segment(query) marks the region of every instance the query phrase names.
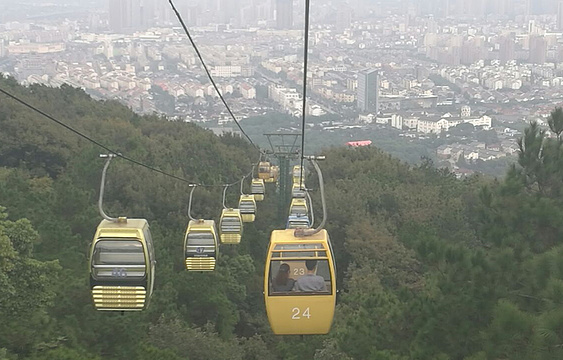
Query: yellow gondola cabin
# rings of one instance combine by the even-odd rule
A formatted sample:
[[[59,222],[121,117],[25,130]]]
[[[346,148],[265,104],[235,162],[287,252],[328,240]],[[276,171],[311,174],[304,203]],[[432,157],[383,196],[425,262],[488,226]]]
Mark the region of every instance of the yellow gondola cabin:
[[[270,177],[271,166],[269,162],[259,162],[258,169],[258,178],[261,179],[265,180],[270,178],[271,176]]]
[[[296,184],[296,183],[299,184],[302,179],[301,172],[302,174],[302,169],[300,165],[295,165],[293,168],[292,175],[293,183]],[[303,181],[304,179],[304,171],[303,173]]]
[[[307,204],[306,199],[302,198],[293,198],[290,205],[289,211],[289,215],[307,215],[308,213],[308,208]]]
[[[279,167],[277,166],[272,165],[270,168],[270,176],[269,178],[264,180],[265,182],[270,183],[274,183],[278,181],[279,173]]]
[[[274,230],[271,235],[265,269],[264,284],[264,292],[266,309],[269,322],[274,334],[285,335],[326,334],[330,331],[335,309],[336,291],[335,264],[328,234],[324,228],[315,234],[308,236],[295,236],[295,230]]]
[[[239,205],[238,207],[240,211],[243,222],[254,222],[255,218],[256,210],[256,202],[253,195],[248,195],[244,194],[240,196]]]
[[[292,198],[304,198],[306,197],[306,193],[304,189],[305,188],[301,186],[297,183],[294,183],[292,186]]]
[[[95,234],[90,253],[90,285],[95,308],[99,310],[120,311],[139,311],[147,308],[153,292],[156,262],[153,245],[148,223],[145,219],[136,219],[118,218],[117,221],[102,220],[99,225]]]
[[[264,180],[260,179],[253,179],[251,185],[251,193],[253,194],[256,201],[261,201],[264,199],[265,191],[265,187]]]
[[[234,209],[231,208],[227,209],[223,209],[222,211],[219,228],[220,230],[220,238],[222,244],[239,244],[241,240],[243,229],[243,222],[241,214],[239,209]]]
[[[200,219],[198,220],[190,220],[186,232],[184,241],[185,263],[187,271],[211,271],[215,270],[216,260],[219,253],[217,232],[214,220],[206,220]]]

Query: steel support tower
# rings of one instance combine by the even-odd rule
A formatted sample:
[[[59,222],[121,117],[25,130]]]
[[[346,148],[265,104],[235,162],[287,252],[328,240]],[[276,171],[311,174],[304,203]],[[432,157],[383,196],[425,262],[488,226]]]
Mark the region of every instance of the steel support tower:
[[[299,140],[302,135],[299,133],[275,133],[271,134],[264,134],[267,138],[271,148],[267,153],[274,156],[278,160],[280,169],[279,174],[278,187],[279,185],[278,200],[278,219],[280,223],[285,228],[288,215],[288,209],[291,198],[292,180],[290,164],[290,160],[300,159],[301,157]]]

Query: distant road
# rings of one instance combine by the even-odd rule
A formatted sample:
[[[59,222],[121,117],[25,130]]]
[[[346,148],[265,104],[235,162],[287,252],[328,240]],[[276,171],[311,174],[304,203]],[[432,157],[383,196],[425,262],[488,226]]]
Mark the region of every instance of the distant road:
[[[273,78],[266,74],[260,71],[259,68],[255,68],[255,73],[257,73],[263,78],[275,84],[279,85],[283,85],[282,80]]]

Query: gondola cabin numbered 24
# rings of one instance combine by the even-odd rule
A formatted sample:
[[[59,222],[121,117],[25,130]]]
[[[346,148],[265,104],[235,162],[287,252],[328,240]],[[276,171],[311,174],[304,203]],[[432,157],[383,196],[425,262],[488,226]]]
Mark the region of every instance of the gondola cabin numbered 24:
[[[272,231],[265,270],[264,285],[264,291],[267,314],[272,330],[274,334],[283,335],[327,334],[330,330],[334,314],[336,295],[335,266],[328,235],[324,229],[313,235],[300,237],[295,236],[295,229],[277,230]]]

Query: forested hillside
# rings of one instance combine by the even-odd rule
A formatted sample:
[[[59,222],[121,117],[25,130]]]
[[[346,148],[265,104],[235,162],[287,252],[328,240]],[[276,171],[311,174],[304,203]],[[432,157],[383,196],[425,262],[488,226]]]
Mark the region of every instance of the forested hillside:
[[[262,279],[269,232],[277,226],[275,188],[268,186],[266,200],[259,205],[256,223],[246,224],[241,245],[222,247],[217,271],[213,273],[188,273],[183,269],[182,242],[187,221],[188,185],[117,158],[108,171],[105,208],[109,214],[148,218],[156,247],[157,268],[155,292],[147,312],[119,314],[96,312],[91,303],[88,281],[87,251],[100,218],[96,205],[103,161],[97,157],[103,150],[0,94],[0,333],[0,359],[367,359],[390,360],[423,359],[563,359],[563,323],[563,154],[561,137],[548,138],[534,124],[528,128],[522,142],[519,164],[510,170],[503,182],[477,177],[461,181],[427,161],[414,168],[374,148],[330,148],[324,152],[328,159],[321,164],[325,177],[329,217],[327,226],[336,252],[339,294],[335,321],[329,336],[273,336],[268,325],[263,302]],[[163,118],[138,116],[115,102],[96,102],[79,90],[68,88],[20,87],[12,80],[0,79],[0,86],[102,143],[144,163],[195,182],[218,184],[238,180],[258,158],[255,150],[239,137],[218,137],[194,125],[170,122]],[[218,219],[221,207],[221,187],[197,189],[192,209],[193,215]],[[555,113],[551,125],[554,135],[563,133],[562,113]],[[226,202],[235,206],[239,189],[231,189]],[[317,189],[317,178],[309,177],[306,183]]]

